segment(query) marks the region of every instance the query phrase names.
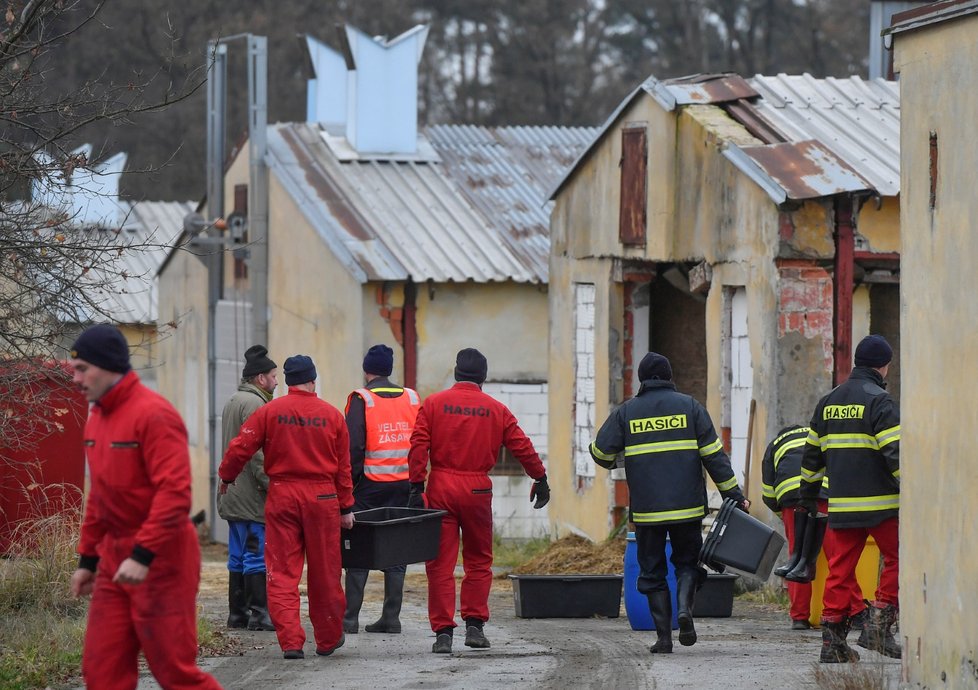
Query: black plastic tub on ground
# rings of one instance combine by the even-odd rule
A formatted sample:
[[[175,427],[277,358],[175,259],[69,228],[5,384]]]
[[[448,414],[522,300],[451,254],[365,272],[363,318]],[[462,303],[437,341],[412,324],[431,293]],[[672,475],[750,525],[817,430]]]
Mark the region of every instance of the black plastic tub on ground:
[[[343,566],[347,568],[379,569],[431,560],[437,556],[440,542],[441,520],[446,511],[440,510],[399,507],[383,507],[354,513],[355,522],[352,530],[341,530],[341,549]]]
[[[596,616],[618,618],[621,605],[623,575],[511,575],[516,616],[522,618],[587,618]]]
[[[694,600],[693,613],[694,617],[731,617],[734,595],[734,583],[739,576],[734,574],[720,574],[710,573],[706,582],[697,592]]]

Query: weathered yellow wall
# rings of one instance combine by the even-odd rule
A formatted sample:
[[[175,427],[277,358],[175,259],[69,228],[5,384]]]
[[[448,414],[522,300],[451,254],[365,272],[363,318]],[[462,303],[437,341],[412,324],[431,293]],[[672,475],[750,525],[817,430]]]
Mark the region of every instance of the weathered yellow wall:
[[[975,528],[974,480],[976,465],[974,431],[978,426],[975,383],[978,378],[978,277],[978,196],[974,193],[978,154],[974,144],[974,126],[978,118],[978,16],[972,15],[895,36],[895,67],[901,74],[901,167],[903,247],[901,273],[901,411],[902,419],[900,624],[905,670],[912,687],[975,688],[978,676],[978,532]],[[934,209],[929,208],[929,133],[938,133],[937,199]]]
[[[464,347],[476,347],[488,358],[488,379],[499,381],[543,381],[547,379],[548,331],[548,299],[546,287],[532,284],[500,283],[479,284],[468,282],[417,286],[418,360],[418,387],[420,395],[425,396],[454,384],[454,368],[456,352]]]
[[[882,253],[900,252],[900,207],[899,198],[891,197],[882,197],[879,210],[876,206],[876,202],[872,199],[868,200],[860,209],[857,219],[857,232],[866,240],[868,245],[864,250]]]
[[[271,316],[269,323],[269,350],[280,358],[283,365],[286,358],[295,354],[306,354],[313,358],[318,372],[317,389],[322,398],[342,409],[349,392],[362,384],[364,288],[338,260],[302,215],[290,196],[275,176],[271,176],[269,196],[269,273],[268,302]],[[286,390],[282,376],[282,391]]]
[[[175,328],[164,333],[158,345],[159,359],[157,382],[159,392],[173,404],[181,414],[188,431],[193,482],[193,512],[203,509],[210,511],[210,473],[208,448],[207,325],[207,274],[203,263],[189,252],[176,251],[160,275],[159,318],[161,324],[174,323]],[[208,521],[216,518],[208,513]]]

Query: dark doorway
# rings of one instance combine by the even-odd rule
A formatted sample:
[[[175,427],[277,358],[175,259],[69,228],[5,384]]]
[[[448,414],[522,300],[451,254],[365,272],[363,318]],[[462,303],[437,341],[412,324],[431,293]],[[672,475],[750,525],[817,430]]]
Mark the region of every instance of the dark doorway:
[[[650,287],[649,341],[651,350],[664,355],[671,361],[675,384],[679,391],[691,395],[705,406],[707,394],[707,367],[705,321],[705,300],[677,287],[666,277],[671,272],[663,271]],[[673,274],[675,282],[683,283],[676,270]]]
[[[900,389],[901,356],[900,345],[900,311],[899,284],[873,284],[870,290],[870,332],[881,335],[890,343],[894,352],[894,357],[891,363],[887,377],[887,390],[895,400],[899,401]]]

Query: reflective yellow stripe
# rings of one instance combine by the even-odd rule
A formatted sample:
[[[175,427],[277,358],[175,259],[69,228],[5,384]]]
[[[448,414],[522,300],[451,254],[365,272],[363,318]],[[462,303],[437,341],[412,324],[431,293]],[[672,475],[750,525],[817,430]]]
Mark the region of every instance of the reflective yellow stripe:
[[[875,436],[867,434],[855,433],[848,434],[831,434],[821,437],[821,449],[823,452],[831,449],[847,449],[862,448],[874,450],[878,450],[879,446]]]
[[[775,471],[781,459],[789,450],[803,446],[807,443],[807,438],[799,438],[788,442],[781,446],[775,454],[773,459]]]
[[[821,447],[818,434],[816,433],[814,429],[810,429],[808,436],[806,439],[806,443],[813,446]]]
[[[779,501],[787,492],[798,489],[800,488],[801,480],[801,476],[795,476],[797,477],[790,478],[777,485],[775,495]]]
[[[607,461],[615,460],[615,454],[610,455],[605,453],[598,449],[594,442],[591,443],[590,448],[593,455],[599,459]]]
[[[697,506],[699,507],[677,510],[663,511],[643,513],[633,512],[632,515],[633,521],[637,523],[651,523],[684,520],[705,516],[705,506]]]
[[[389,393],[400,393],[405,389],[397,387],[386,387],[388,388],[381,387],[370,389],[370,391],[376,393],[382,392]]]
[[[769,498],[774,498],[775,494],[774,487],[770,485],[766,484],[762,484],[762,496]]]
[[[897,479],[899,480],[900,478],[900,470],[898,469],[892,473],[892,476]]]
[[[822,470],[815,472],[802,468],[801,473],[801,480],[811,484],[821,482],[826,477],[824,467]]]
[[[706,457],[716,453],[722,450],[722,442],[718,439],[712,443],[705,446],[699,448],[699,453],[701,457]]]
[[[625,456],[631,456],[652,453],[664,452],[680,450],[697,450],[697,442],[693,439],[684,439],[682,440],[666,441],[626,446],[625,451]]]
[[[737,481],[736,477],[733,477],[728,480],[717,484],[718,490],[722,492],[727,491],[737,486]]]
[[[864,512],[899,509],[899,494],[891,494],[889,495],[858,497],[847,497],[829,498],[829,512]]]
[[[877,433],[875,437],[879,447],[881,448],[892,442],[900,440],[900,425],[895,426]]]

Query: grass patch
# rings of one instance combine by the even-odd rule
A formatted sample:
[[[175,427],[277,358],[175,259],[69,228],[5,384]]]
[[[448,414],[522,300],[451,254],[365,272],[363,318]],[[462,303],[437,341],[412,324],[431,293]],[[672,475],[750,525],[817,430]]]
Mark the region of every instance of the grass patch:
[[[813,664],[813,677],[817,686],[821,690],[888,690],[891,686],[883,664],[861,662],[851,664],[833,664],[828,666],[820,664]]]
[[[776,607],[786,611],[790,609],[790,599],[786,589],[778,585],[765,584],[756,589],[740,593],[737,598],[743,601],[757,603]]]
[[[514,568],[545,552],[551,545],[550,537],[541,537],[524,540],[520,539],[503,539],[494,534],[493,543],[493,565],[504,568]]]

